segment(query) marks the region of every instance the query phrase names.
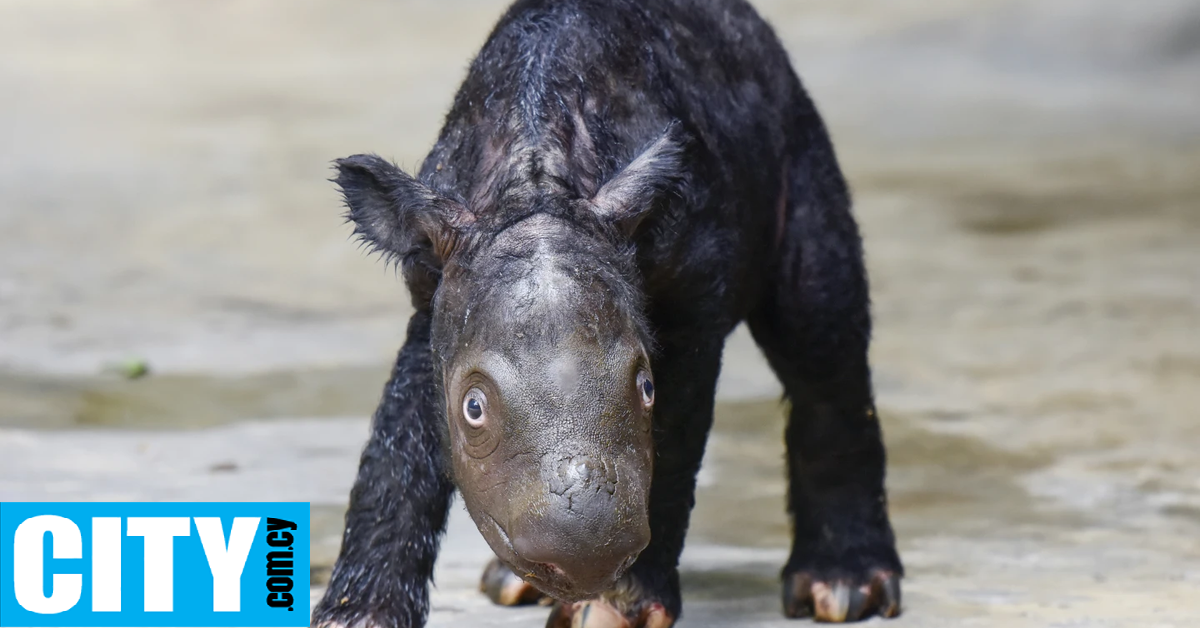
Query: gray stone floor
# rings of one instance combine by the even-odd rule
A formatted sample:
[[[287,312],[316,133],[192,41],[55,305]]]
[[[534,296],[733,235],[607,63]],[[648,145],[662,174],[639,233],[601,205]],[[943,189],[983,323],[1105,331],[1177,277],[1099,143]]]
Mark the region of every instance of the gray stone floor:
[[[873,353],[878,401],[889,447],[891,509],[907,571],[902,626],[1063,627],[1184,627],[1200,625],[1200,291],[1200,9],[1190,0],[911,0],[775,0],[756,3],[775,24],[828,121],[855,194],[872,276],[877,329]],[[393,274],[350,244],[328,176],[330,158],[375,150],[411,167],[430,143],[464,67],[504,4],[485,0],[195,3],[9,0],[0,9],[0,130],[0,500],[275,499],[313,502],[315,582],[324,582],[337,548],[340,518],[370,411],[402,333],[408,302]],[[741,330],[727,348],[718,412],[683,564],[686,626],[797,625],[780,618],[776,575],[787,549],[778,386]],[[440,564],[431,625],[541,625],[545,609],[493,609],[473,588],[488,551],[466,516],[454,515]],[[106,365],[131,357],[149,360],[152,376],[128,383],[104,373]]]

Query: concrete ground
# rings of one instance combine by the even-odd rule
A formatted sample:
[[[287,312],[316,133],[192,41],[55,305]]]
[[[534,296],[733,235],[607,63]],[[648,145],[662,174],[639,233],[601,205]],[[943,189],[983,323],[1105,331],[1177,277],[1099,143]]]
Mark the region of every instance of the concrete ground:
[[[854,191],[872,276],[877,328],[873,354],[878,402],[888,443],[891,510],[907,572],[902,626],[1182,627],[1200,625],[1200,312],[1200,8],[1188,0],[915,0],[898,4],[860,0],[758,1],[777,28],[828,121]],[[396,277],[350,244],[328,176],[329,159],[374,150],[413,167],[428,146],[467,62],[504,6],[487,0],[314,2],[305,0],[203,3],[6,0],[0,3],[0,214],[0,500],[300,500],[313,502],[315,599],[336,555],[342,510],[370,413],[410,311]],[[738,331],[727,349],[718,410],[683,565],[685,626],[795,625],[779,615],[777,573],[787,550],[778,387],[744,332]],[[441,557],[431,625],[541,625],[546,609],[495,609],[474,588],[489,552],[468,518],[456,512]],[[128,382],[108,373],[108,365],[132,358],[148,360],[151,376]]]

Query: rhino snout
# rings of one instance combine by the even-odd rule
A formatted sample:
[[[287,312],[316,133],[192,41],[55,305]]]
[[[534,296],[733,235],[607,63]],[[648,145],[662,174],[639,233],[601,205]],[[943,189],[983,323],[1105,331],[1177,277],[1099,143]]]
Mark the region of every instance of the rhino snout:
[[[631,565],[650,540],[646,495],[648,491],[641,474],[626,473],[619,462],[607,456],[579,455],[547,460],[543,466],[544,485],[536,489],[549,491],[550,498],[538,512],[519,513],[510,526],[511,546],[518,560],[538,566],[541,573],[538,584],[561,599],[568,598],[581,599],[611,588]]]

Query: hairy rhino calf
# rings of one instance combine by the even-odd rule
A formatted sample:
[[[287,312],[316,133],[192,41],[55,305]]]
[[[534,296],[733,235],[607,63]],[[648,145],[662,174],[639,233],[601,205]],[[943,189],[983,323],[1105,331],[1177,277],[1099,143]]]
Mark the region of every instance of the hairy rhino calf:
[[[482,588],[501,605],[531,602],[543,593],[556,600],[549,625],[668,627],[681,615],[679,560],[709,426],[724,340],[739,322],[746,320],[791,400],[786,437],[794,543],[783,573],[784,614],[840,622],[899,612],[901,567],[888,518],[884,486],[885,456],[870,383],[868,288],[850,198],[826,130],[773,31],[744,0],[520,0],[504,15],[471,66],[435,145],[414,179],[378,156],[358,155],[337,161],[337,177],[358,235],[400,264],[416,310],[378,410],[351,497],[341,553],[312,623],[322,626],[413,628],[426,623],[428,586],[455,485],[499,561],[487,567]]]

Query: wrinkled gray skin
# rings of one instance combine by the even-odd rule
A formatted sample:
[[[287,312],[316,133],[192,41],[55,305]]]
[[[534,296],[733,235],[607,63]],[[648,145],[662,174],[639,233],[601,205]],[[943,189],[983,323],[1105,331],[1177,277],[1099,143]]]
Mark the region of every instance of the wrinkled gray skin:
[[[676,124],[668,124],[659,136],[611,176],[588,183],[585,197],[548,185],[563,178],[532,175],[565,165],[562,155],[544,155],[537,161],[490,147],[484,161],[510,164],[517,183],[496,183],[500,199],[472,210],[464,199],[435,190],[376,156],[360,155],[338,160],[338,177],[358,236],[400,263],[416,307],[431,314],[430,350],[432,374],[444,400],[443,452],[467,508],[494,551],[513,571],[556,599],[576,602],[612,588],[650,541],[649,498],[654,450],[652,423],[654,392],[642,288],[632,238],[640,223],[677,183],[687,139]],[[418,496],[427,486],[406,487]]]
[[[478,527],[497,555],[518,573],[556,599],[577,600],[611,588],[649,542],[648,506],[653,450],[651,435],[652,396],[646,396],[643,382],[651,373],[639,312],[624,310],[639,303],[609,261],[622,256],[603,240],[579,237],[571,223],[540,213],[507,228],[487,242],[475,242],[468,262],[455,254],[447,261],[433,308],[433,347],[443,377],[452,470],[466,505]],[[479,401],[482,414],[476,421],[468,420],[467,396]]]

